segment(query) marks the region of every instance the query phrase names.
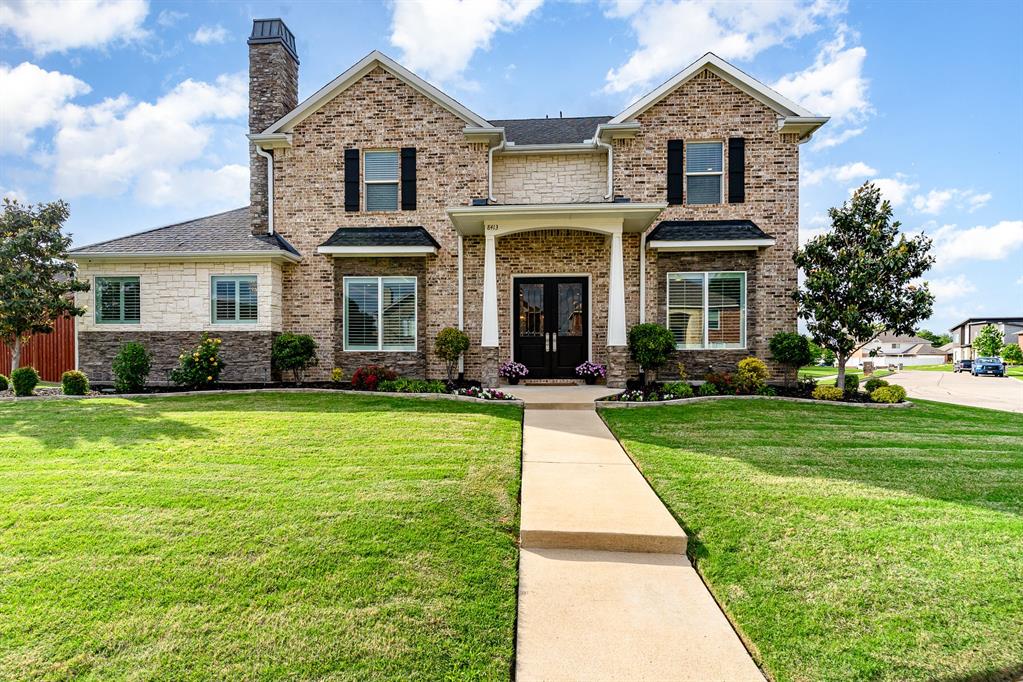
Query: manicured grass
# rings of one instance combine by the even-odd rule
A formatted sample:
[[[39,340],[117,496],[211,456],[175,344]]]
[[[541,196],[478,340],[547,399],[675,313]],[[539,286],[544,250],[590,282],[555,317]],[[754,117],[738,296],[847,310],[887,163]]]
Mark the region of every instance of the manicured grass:
[[[799,378],[803,379],[808,378],[813,378],[818,380],[818,385],[835,385],[836,379],[834,378],[821,380],[820,377],[836,377],[838,369],[835,367],[805,366],[799,369]],[[846,376],[856,376],[860,378],[861,382],[865,380],[862,369],[854,367],[846,367]],[[885,369],[878,369],[870,377],[881,378],[893,374],[892,371]]]
[[[130,678],[141,679],[381,679],[508,678],[513,654],[517,555],[516,542],[521,410],[517,407],[325,394],[265,393],[137,400],[42,401],[0,404],[0,677],[8,679]]]
[[[923,402],[909,409],[871,410],[848,407],[736,400],[671,407],[604,411],[603,416],[691,536],[690,547],[697,566],[770,675],[777,680],[890,680],[1013,679],[1023,672],[1023,422],[1010,413]]]

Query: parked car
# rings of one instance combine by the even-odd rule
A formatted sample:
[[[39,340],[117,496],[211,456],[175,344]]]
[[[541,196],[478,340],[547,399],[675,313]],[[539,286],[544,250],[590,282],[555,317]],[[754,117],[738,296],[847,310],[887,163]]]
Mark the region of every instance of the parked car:
[[[977,359],[972,363],[971,372],[973,376],[987,375],[1005,377],[1005,366],[1001,359],[996,357],[983,357]]]
[[[954,363],[953,369],[955,373],[966,372],[970,372],[972,365],[972,360],[964,359]]]

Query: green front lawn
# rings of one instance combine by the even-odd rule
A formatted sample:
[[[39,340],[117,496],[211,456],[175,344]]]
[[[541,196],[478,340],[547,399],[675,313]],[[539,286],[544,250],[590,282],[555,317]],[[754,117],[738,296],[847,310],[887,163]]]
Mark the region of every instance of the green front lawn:
[[[512,664],[516,598],[516,543],[521,411],[518,407],[326,394],[264,393],[137,400],[42,401],[0,404],[0,677],[7,679],[131,678],[146,679],[380,679],[507,678]]]
[[[799,378],[816,378],[836,375],[838,371],[837,367],[829,367],[814,365],[810,365],[799,368]],[[862,371],[857,368],[847,367],[847,374],[859,373]]]
[[[893,680],[1014,679],[1023,669],[1023,420],[1010,413],[923,402],[910,409],[872,410],[848,407],[737,400],[658,408],[604,411],[603,416],[691,536],[690,551],[700,571],[769,674],[776,680]]]

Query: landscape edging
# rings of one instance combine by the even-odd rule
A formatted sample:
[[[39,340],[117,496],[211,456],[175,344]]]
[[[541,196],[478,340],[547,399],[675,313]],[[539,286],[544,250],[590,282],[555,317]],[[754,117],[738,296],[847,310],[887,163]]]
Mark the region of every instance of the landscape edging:
[[[904,401],[900,403],[862,403],[838,401],[830,401],[782,396],[740,395],[719,395],[717,396],[701,396],[661,401],[615,401],[599,400],[595,401],[596,409],[634,408],[686,404],[706,401],[721,400],[748,400],[757,399],[818,404],[870,408],[906,408],[914,406],[911,401]]]

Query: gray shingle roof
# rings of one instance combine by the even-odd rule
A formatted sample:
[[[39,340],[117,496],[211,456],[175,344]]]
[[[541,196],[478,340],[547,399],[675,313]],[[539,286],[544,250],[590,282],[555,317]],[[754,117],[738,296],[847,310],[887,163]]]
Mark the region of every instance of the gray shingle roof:
[[[547,144],[580,143],[593,137],[598,125],[610,121],[612,116],[593,116],[589,117],[517,119],[491,120],[492,125],[505,128],[506,139],[518,145],[535,144]]]
[[[239,252],[270,253],[283,250],[300,256],[297,250],[279,235],[265,235],[255,236],[250,233],[249,207],[244,207],[204,217],[160,227],[73,249],[69,253],[92,254],[130,255],[137,253],[196,253]]]
[[[772,237],[763,231],[750,220],[706,220],[704,221],[661,221],[648,236],[648,240],[677,241],[741,240],[754,239],[771,239]]]
[[[431,246],[439,249],[439,244],[422,226],[402,226],[398,227],[345,227],[337,229],[321,246]]]

